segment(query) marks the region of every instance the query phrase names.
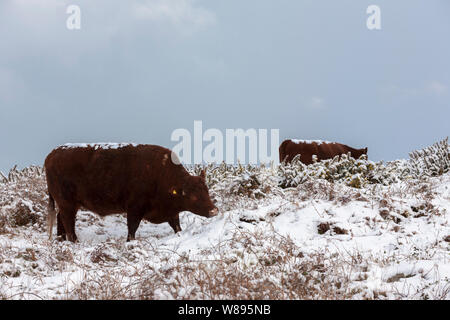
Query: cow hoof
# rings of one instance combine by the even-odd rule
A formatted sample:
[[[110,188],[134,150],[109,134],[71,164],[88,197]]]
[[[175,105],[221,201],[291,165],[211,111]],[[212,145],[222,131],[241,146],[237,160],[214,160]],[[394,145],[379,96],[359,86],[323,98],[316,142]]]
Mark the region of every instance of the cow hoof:
[[[67,235],[67,240],[73,243],[76,243],[77,242],[77,238],[76,235],[69,235],[71,234]]]

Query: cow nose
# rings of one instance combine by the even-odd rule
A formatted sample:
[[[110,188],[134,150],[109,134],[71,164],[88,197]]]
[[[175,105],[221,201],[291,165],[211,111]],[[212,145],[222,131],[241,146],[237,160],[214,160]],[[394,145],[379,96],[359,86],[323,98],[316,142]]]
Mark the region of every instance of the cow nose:
[[[213,217],[217,215],[218,213],[218,209],[216,206],[215,208],[209,211],[209,217]]]

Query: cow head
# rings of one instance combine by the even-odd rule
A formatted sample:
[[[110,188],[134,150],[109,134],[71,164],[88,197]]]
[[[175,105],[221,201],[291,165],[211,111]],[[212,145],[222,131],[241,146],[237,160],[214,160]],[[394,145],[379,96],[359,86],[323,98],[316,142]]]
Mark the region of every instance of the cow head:
[[[367,155],[368,150],[367,146],[366,148],[360,149],[358,149],[354,152],[352,152],[352,156],[353,158],[358,159],[363,155]]]
[[[187,176],[181,188],[172,188],[171,193],[172,197],[178,199],[182,209],[204,217],[212,217],[217,215],[218,211],[217,207],[213,203],[209,195],[208,189],[205,182],[205,172],[203,169],[200,176]]]

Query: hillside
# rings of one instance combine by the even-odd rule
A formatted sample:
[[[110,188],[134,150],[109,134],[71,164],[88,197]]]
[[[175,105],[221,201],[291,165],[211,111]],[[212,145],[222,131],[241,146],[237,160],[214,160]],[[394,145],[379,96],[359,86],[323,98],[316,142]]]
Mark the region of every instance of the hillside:
[[[141,224],[135,241],[125,243],[127,232],[125,216],[119,215],[102,218],[90,212],[78,212],[76,227],[79,243],[48,241],[45,227],[47,198],[45,176],[41,167],[32,167],[21,170],[14,169],[0,182],[0,298],[11,299],[450,299],[450,228],[448,223],[450,207],[450,180],[448,139],[429,148],[412,153],[410,159],[383,163],[374,163],[364,158],[357,160],[345,157],[305,166],[298,162],[288,165],[262,167],[215,165],[207,166],[207,179],[211,194],[216,200],[221,214],[208,220],[187,212],[181,214],[182,233],[175,235],[168,224],[157,225],[145,222]],[[188,168],[195,174],[202,166]]]

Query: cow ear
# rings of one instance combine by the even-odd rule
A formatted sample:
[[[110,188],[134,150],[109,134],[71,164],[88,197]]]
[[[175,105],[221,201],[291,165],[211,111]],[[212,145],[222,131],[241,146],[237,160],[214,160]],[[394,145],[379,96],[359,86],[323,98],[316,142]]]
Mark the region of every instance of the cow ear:
[[[202,169],[200,175],[201,178],[205,179],[206,177],[205,169]]]

